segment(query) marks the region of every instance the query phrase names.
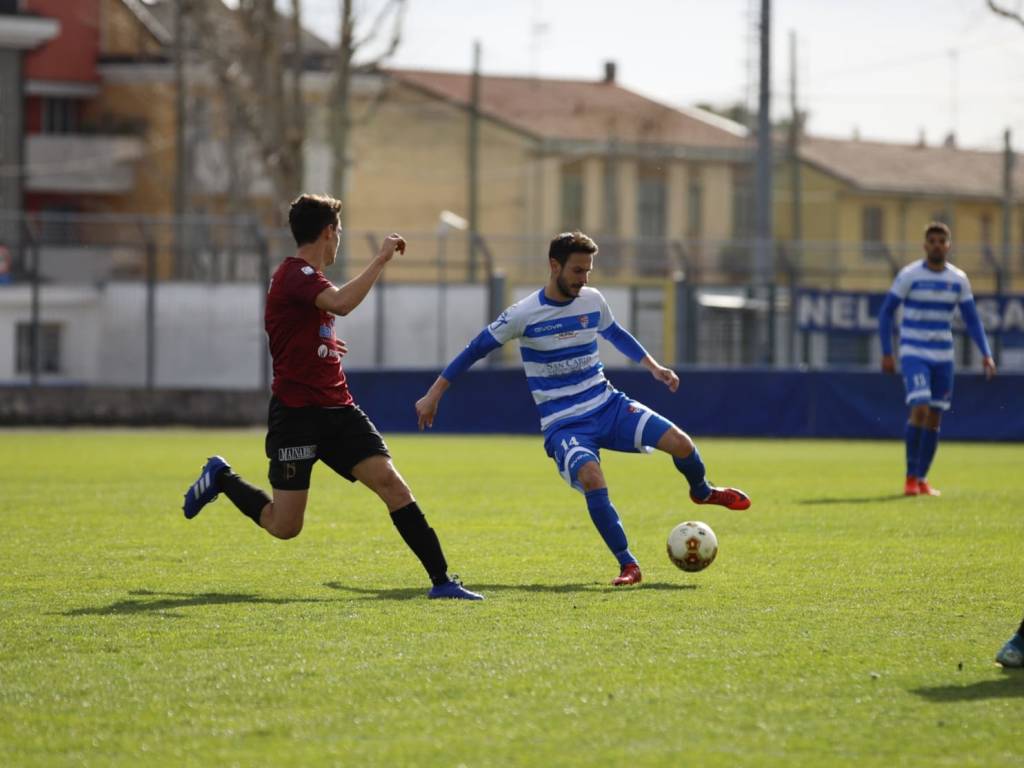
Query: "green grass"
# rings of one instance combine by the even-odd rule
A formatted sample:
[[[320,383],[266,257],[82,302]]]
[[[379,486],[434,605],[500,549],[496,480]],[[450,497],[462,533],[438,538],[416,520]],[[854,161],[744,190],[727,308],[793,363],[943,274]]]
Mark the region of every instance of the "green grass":
[[[681,479],[664,456],[605,455],[605,475],[647,579],[639,589],[617,590],[607,585],[618,569],[589,521],[582,498],[564,486],[536,438],[391,436],[394,458],[441,537],[453,570],[488,596],[483,604],[426,601],[426,579],[374,496],[317,467],[303,534],[293,541],[273,541],[222,498],[191,523],[181,519],[179,500],[208,454],[221,451],[249,479],[266,484],[261,431],[0,431],[0,486],[4,494],[0,581],[0,765],[99,765],[610,766],[695,765],[1020,766],[1024,676],[999,670],[991,657],[1020,620],[1022,605],[1021,445],[941,444],[932,478],[943,497],[902,499],[901,447],[898,443],[700,440],[712,479],[745,487],[755,504],[746,514],[690,505]],[[701,574],[682,574],[665,558],[664,538],[676,523],[696,517],[713,525],[722,547],[715,565]]]

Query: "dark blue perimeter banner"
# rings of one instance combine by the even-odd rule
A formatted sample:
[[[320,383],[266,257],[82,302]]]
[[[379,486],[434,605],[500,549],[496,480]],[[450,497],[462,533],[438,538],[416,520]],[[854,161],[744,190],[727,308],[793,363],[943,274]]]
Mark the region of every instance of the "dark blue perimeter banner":
[[[879,372],[718,369],[680,369],[680,388],[675,394],[640,367],[605,371],[612,385],[665,416],[698,439],[702,436],[822,437],[902,439],[907,416],[902,379]],[[542,450],[539,420],[523,371],[517,368],[480,369],[459,376],[443,399],[432,431],[454,433],[516,433],[537,435],[538,450]],[[982,374],[957,373],[952,408],[942,422],[943,439],[994,441],[1024,441],[1024,375],[1002,374],[987,382]],[[356,400],[382,432],[416,432],[415,401],[424,394],[436,377],[436,371],[349,371],[349,381]]]
[[[798,328],[802,331],[837,333],[878,333],[878,315],[885,293],[873,293],[801,291],[796,294],[796,315]],[[975,297],[978,312],[988,336],[1001,335],[1004,343],[1024,346],[1024,295],[980,295]],[[964,327],[958,311],[954,317],[954,331],[963,333]]]

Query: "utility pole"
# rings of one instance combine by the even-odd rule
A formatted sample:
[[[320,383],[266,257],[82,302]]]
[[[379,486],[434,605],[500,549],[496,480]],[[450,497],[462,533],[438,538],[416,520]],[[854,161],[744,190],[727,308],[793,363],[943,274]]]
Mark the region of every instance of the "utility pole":
[[[185,75],[186,23],[190,0],[177,0],[175,7],[174,76],[175,84],[175,176],[174,199],[175,227],[175,272],[181,276],[185,268],[184,260],[187,249],[185,241],[187,234],[185,220],[188,204],[188,151],[186,138],[187,108],[186,79]]]
[[[340,9],[341,16],[340,35],[332,111],[333,166],[331,195],[345,201],[339,214],[341,226],[338,263],[336,268],[339,280],[345,278],[348,253],[348,203],[346,191],[348,168],[348,148],[351,124],[350,105],[350,84],[354,44],[353,13],[352,0],[341,0]]]
[[[1011,132],[1008,127],[1004,133],[1003,191],[1001,271],[1009,278],[1011,266],[1011,252],[1013,200],[1014,193],[1013,178],[1015,159],[1011,144]]]
[[[793,366],[796,362],[795,336],[796,318],[796,271],[803,262],[802,195],[799,150],[802,127],[802,123],[798,105],[797,42],[795,30],[790,30],[789,42],[790,46],[790,104],[791,110],[789,138],[789,155],[791,198],[791,245],[790,249],[787,280],[789,291],[790,320],[787,337],[787,363]]]
[[[771,127],[771,75],[770,60],[771,0],[761,0],[759,100],[758,110],[757,149],[755,172],[755,226],[754,281],[758,294],[766,299],[773,294],[768,290],[774,273],[773,255],[772,188],[772,167],[773,153]],[[759,363],[769,363],[774,355],[774,307],[769,307],[767,339],[759,339]]]
[[[470,283],[475,283],[477,270],[477,242],[479,223],[479,131],[481,68],[481,43],[475,40],[473,48],[473,68],[471,82],[471,93],[468,132],[468,235],[469,239],[468,258],[468,278]]]
[[[798,257],[802,246],[803,235],[802,230],[802,195],[799,156],[799,148],[801,129],[801,122],[798,105],[797,90],[797,44],[795,30],[790,30],[790,93],[791,121],[789,135],[790,172],[791,176],[791,236],[793,243],[792,251],[794,256]]]

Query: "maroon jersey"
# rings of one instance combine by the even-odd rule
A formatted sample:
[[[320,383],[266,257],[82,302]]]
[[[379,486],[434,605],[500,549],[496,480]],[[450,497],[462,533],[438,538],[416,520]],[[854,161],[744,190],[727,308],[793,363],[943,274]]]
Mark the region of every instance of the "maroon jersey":
[[[273,394],[287,407],[319,406],[330,407],[352,405],[354,401],[348,389],[334,328],[335,316],[316,307],[315,298],[323,291],[334,286],[323,274],[301,258],[289,257],[282,262],[272,277],[266,303],[265,322],[273,364]]]

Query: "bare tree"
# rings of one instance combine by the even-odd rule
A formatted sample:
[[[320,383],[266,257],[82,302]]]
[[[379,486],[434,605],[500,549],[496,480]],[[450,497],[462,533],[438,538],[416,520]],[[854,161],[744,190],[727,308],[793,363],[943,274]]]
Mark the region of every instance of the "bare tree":
[[[331,142],[333,158],[331,182],[332,194],[339,196],[345,196],[348,173],[348,158],[351,129],[358,123],[353,114],[351,95],[351,84],[353,73],[374,71],[399,48],[407,0],[385,0],[364,34],[360,34],[353,8],[353,0],[339,0],[340,20],[340,31],[331,104]],[[386,42],[382,51],[370,59],[354,63],[359,50],[382,39],[386,33]],[[342,206],[342,254],[347,254],[347,207]],[[363,120],[368,120],[380,99],[374,101]]]
[[[1012,10],[1001,5],[994,0],[987,0],[987,6],[996,14],[1014,21],[1024,26],[1024,11],[1022,11],[1022,3],[1018,1],[1016,5],[1016,9]]]
[[[239,0],[234,11],[217,1],[194,3],[200,53],[203,61],[210,66],[226,111],[229,131],[228,166],[238,163],[239,137],[253,146],[273,187],[276,200],[289,200],[302,190],[303,183],[303,146],[305,138],[305,114],[301,93],[302,53],[300,0],[291,0],[291,18],[284,24],[274,7],[274,0]],[[236,164],[229,172],[235,186],[240,173]]]

